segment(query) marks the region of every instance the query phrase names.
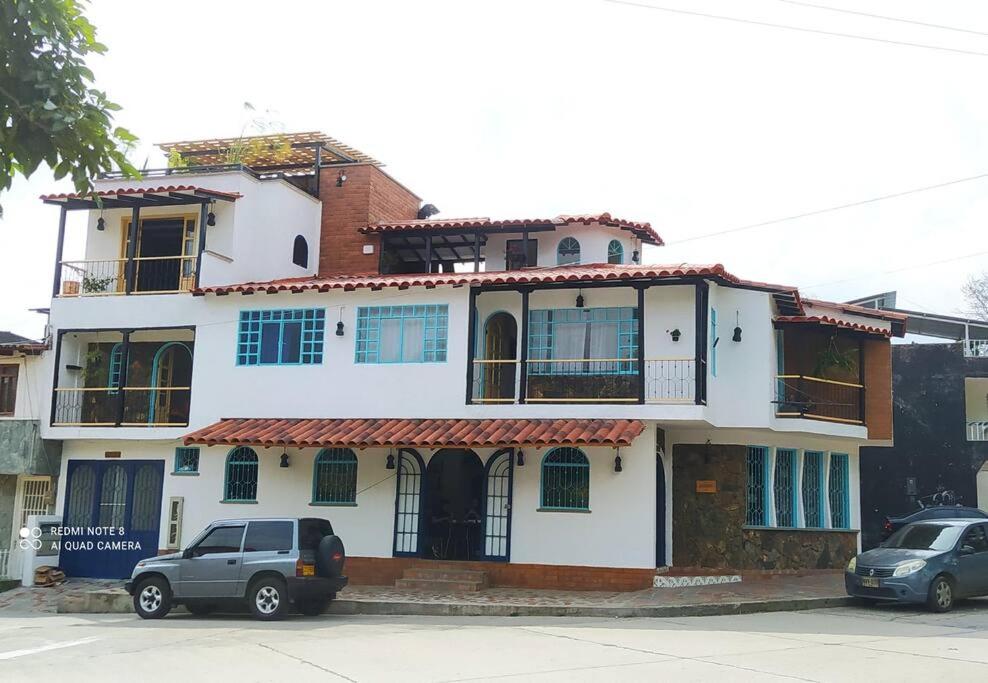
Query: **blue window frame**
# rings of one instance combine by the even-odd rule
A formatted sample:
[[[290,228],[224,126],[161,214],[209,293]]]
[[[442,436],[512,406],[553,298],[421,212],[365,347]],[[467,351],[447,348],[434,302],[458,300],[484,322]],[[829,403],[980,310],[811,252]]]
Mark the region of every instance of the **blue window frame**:
[[[256,454],[250,447],[240,446],[230,451],[226,459],[224,491],[224,502],[256,502],[258,474],[258,459]]]
[[[118,342],[113,345],[111,349],[109,364],[108,387],[113,390],[107,393],[113,395],[117,394],[120,387],[122,372],[122,344]]]
[[[358,308],[355,363],[401,363],[446,362],[447,356],[448,305],[422,305],[363,307]]]
[[[710,338],[711,342],[710,363],[711,373],[715,378],[717,375],[717,347],[719,343],[719,339],[717,335],[717,313],[716,309],[711,309],[710,316],[710,321],[711,331]]]
[[[328,448],[320,451],[314,461],[312,502],[316,504],[339,505],[354,505],[356,496],[357,460],[353,450],[345,448]]]
[[[199,447],[177,447],[175,451],[174,468],[173,472],[177,474],[191,474],[198,473],[199,469],[199,461],[200,451]]]
[[[547,452],[543,458],[541,467],[540,510],[566,510],[589,511],[590,468],[588,458],[580,449],[571,447],[560,447]]]
[[[849,473],[848,455],[833,452],[830,457],[829,478],[828,490],[830,507],[831,527],[842,529],[850,528]]]
[[[755,446],[749,446],[747,450],[746,463],[746,524],[754,526],[767,526],[769,522],[768,494],[769,470],[769,455],[767,447]]]
[[[612,264],[622,264],[624,259],[624,251],[622,243],[618,240],[611,240],[608,245],[607,263]]]
[[[277,365],[322,364],[325,322],[325,309],[281,309],[268,310],[242,311],[240,315],[237,361],[237,365]]]
[[[773,486],[775,509],[775,525],[782,527],[797,527],[797,487],[796,483],[797,473],[797,454],[795,450],[778,448],[776,452]]]
[[[611,308],[580,308],[533,310],[529,312],[528,356],[530,362],[528,369],[529,375],[591,375],[632,374],[637,372],[638,342],[638,313],[635,307],[615,307]]]
[[[802,483],[801,487],[804,519],[805,526],[811,528],[821,528],[825,526],[824,521],[824,467],[823,463],[824,453],[815,451],[805,451],[803,461]]]
[[[557,265],[572,265],[580,263],[581,253],[580,243],[574,237],[565,237],[557,244]]]

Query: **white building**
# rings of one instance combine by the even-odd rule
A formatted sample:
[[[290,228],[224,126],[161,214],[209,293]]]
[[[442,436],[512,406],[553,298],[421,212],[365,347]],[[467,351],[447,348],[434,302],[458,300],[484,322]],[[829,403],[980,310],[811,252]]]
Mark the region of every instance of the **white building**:
[[[84,259],[69,260],[58,250],[43,436],[64,442],[57,506],[67,527],[91,528],[73,541],[95,541],[102,528],[119,528],[132,550],[62,550],[61,565],[72,575],[123,576],[140,556],[181,546],[213,519],[268,515],[327,516],[346,543],[351,581],[369,583],[393,582],[407,568],[439,559],[477,563],[499,585],[632,588],[649,585],[657,567],[668,565],[768,569],[841,566],[858,547],[858,448],[891,442],[890,336],[904,334],[902,315],[802,299],[794,288],[744,280],[715,265],[640,265],[641,244],[663,244],[651,226],[602,215],[519,220],[433,219],[420,199],[381,170],[379,163],[320,134],[265,137],[251,144],[244,166],[221,165],[236,140],[214,140],[164,145],[191,165],[147,174],[142,180],[104,179],[96,183],[101,206],[91,197],[57,194],[43,199],[62,208],[62,245],[67,211],[89,212]]]

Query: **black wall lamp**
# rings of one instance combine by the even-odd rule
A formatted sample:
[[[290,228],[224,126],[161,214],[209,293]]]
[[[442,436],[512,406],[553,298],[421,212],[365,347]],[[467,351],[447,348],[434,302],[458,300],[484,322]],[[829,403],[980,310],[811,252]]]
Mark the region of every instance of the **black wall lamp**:
[[[617,452],[614,461],[614,472],[619,473],[623,471],[622,460],[620,454],[620,450],[618,447]]]
[[[336,184],[337,187],[342,187],[347,180],[347,176],[344,171],[340,170],[338,173]]]
[[[395,458],[392,451],[389,451],[386,461],[386,469],[390,470],[394,470],[396,466],[395,462]]]
[[[101,207],[100,214],[97,221],[96,228],[99,231],[105,231],[105,221],[103,215],[103,211]]]
[[[280,461],[280,468],[288,468],[290,465],[289,456],[285,450],[281,456]]]
[[[215,201],[210,202],[210,203],[210,209],[207,214],[206,221],[206,225],[210,227],[215,226],[216,222],[214,210]]]
[[[336,326],[336,333],[335,331],[336,336],[340,336],[340,337],[344,336],[344,325],[343,321],[339,321]]]
[[[524,466],[524,455],[523,451],[519,449],[517,452],[517,466],[520,466],[518,467]]]
[[[579,290],[578,296],[576,298],[576,302],[575,304],[577,308],[585,308],[585,299],[582,294],[582,290]]]
[[[680,338],[681,334],[681,332],[678,328],[671,330],[670,334],[673,342],[678,342]]]
[[[733,331],[732,341],[737,342],[741,342],[742,338],[742,329],[739,323],[739,312],[736,312],[736,326]]]

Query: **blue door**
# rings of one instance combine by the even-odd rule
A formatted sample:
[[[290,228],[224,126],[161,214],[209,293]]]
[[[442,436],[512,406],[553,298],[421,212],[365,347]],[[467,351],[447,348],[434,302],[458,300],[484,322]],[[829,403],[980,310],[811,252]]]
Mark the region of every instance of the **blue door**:
[[[68,576],[100,578],[127,578],[138,560],[156,555],[158,545],[164,460],[113,461],[70,460],[67,464],[67,481],[63,520],[66,533],[61,538],[60,565]]]

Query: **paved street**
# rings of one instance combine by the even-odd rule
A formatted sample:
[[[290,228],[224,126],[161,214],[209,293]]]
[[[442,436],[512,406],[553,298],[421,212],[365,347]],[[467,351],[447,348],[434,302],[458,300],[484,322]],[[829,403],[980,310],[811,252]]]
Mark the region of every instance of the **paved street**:
[[[324,616],[267,624],[233,616],[204,619],[178,614],[159,622],[144,622],[130,615],[45,615],[0,617],[0,676],[5,681],[74,680],[192,681],[207,675],[235,681],[338,680],[369,681],[449,681],[503,679],[549,681],[612,680],[793,680],[836,681],[985,680],[988,676],[988,603],[966,602],[950,615],[933,615],[905,607],[841,608],[793,613],[764,613],[740,616],[661,619],[497,618]]]

